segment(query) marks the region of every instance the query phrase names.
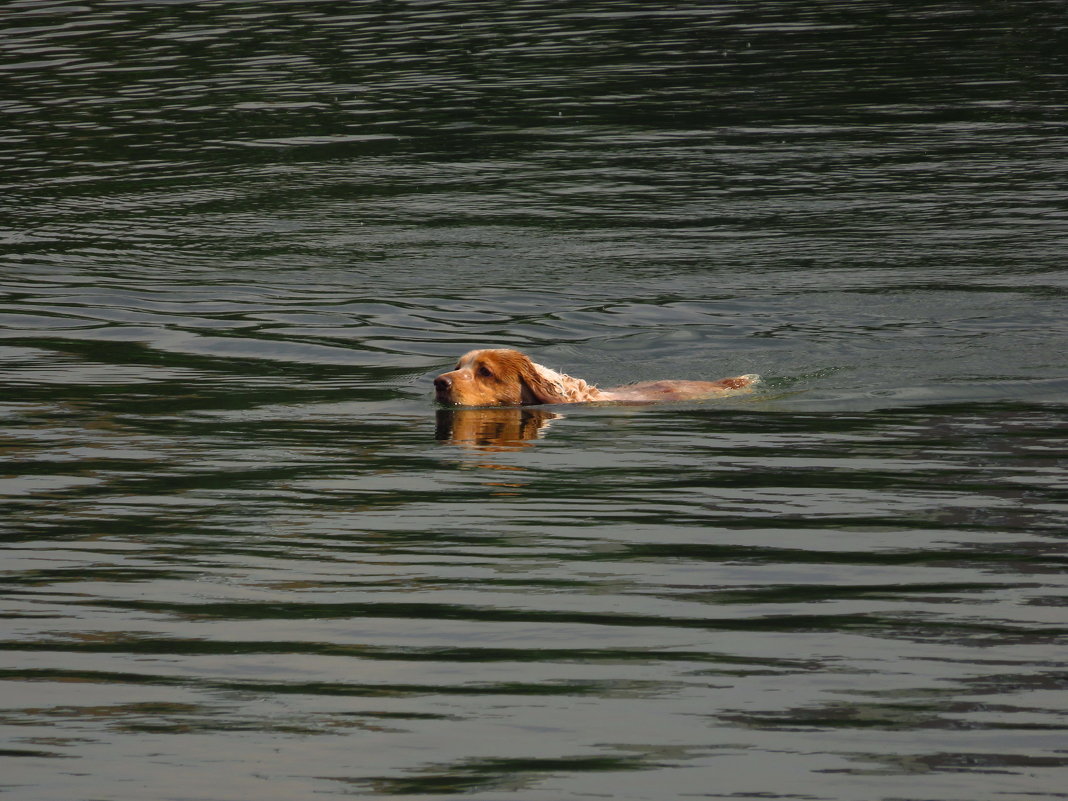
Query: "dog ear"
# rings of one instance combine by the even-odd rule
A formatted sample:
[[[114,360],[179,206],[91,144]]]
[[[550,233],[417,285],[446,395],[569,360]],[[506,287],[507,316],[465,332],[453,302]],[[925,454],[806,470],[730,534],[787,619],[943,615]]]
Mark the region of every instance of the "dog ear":
[[[527,405],[561,403],[566,403],[568,400],[556,383],[549,380],[541,374],[529,359],[524,359],[525,362],[518,371],[521,387],[521,405]]]

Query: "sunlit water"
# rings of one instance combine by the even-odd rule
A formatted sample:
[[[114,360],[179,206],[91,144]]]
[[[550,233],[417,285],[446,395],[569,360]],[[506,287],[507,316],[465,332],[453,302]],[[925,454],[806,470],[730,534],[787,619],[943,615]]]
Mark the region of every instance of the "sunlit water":
[[[156,3],[53,4],[10,2],[0,16],[0,242],[0,483],[5,591],[0,638],[0,789],[18,800],[285,800],[327,795],[558,799],[728,798],[1006,800],[1068,798],[1065,601],[1068,179],[1067,45],[1061,4],[928,4]],[[541,362],[606,386],[637,380],[763,374],[758,394],[690,404],[465,410],[434,408],[430,380],[467,348],[490,345],[520,347]]]

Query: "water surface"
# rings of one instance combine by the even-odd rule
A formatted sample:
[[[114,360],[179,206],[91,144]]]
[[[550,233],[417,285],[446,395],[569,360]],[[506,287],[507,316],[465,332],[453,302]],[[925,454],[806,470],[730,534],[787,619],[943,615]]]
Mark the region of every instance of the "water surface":
[[[563,798],[1044,799],[1066,798],[1065,593],[1068,196],[1065,31],[1062,4],[1036,2],[969,8],[949,3],[356,3],[43,3],[11,2],[0,20],[0,422],[4,605],[0,636],[0,788],[16,799],[294,799],[323,795],[559,799]],[[687,404],[464,410],[435,408],[429,382],[465,349],[508,345],[597,384],[762,373],[756,395]]]

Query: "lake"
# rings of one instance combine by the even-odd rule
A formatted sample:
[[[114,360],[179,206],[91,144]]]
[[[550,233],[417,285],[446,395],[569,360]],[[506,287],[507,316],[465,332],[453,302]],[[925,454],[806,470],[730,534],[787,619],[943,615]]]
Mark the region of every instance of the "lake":
[[[324,796],[550,800],[579,798],[1043,801],[1068,798],[1068,268],[1068,35],[1062,3],[740,2],[171,2],[14,0],[0,17],[0,513],[4,590],[0,632],[0,791],[19,801],[284,801]],[[757,393],[688,403],[459,409],[435,406],[431,381],[471,347],[518,347],[539,362],[606,387],[638,380],[762,374]]]

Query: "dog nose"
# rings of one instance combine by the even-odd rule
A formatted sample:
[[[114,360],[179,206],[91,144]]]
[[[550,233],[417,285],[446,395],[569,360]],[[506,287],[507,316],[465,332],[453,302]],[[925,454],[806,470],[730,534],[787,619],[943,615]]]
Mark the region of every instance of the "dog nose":
[[[449,389],[452,383],[450,379],[444,376],[439,376],[433,382],[436,390],[441,391],[445,391]]]

